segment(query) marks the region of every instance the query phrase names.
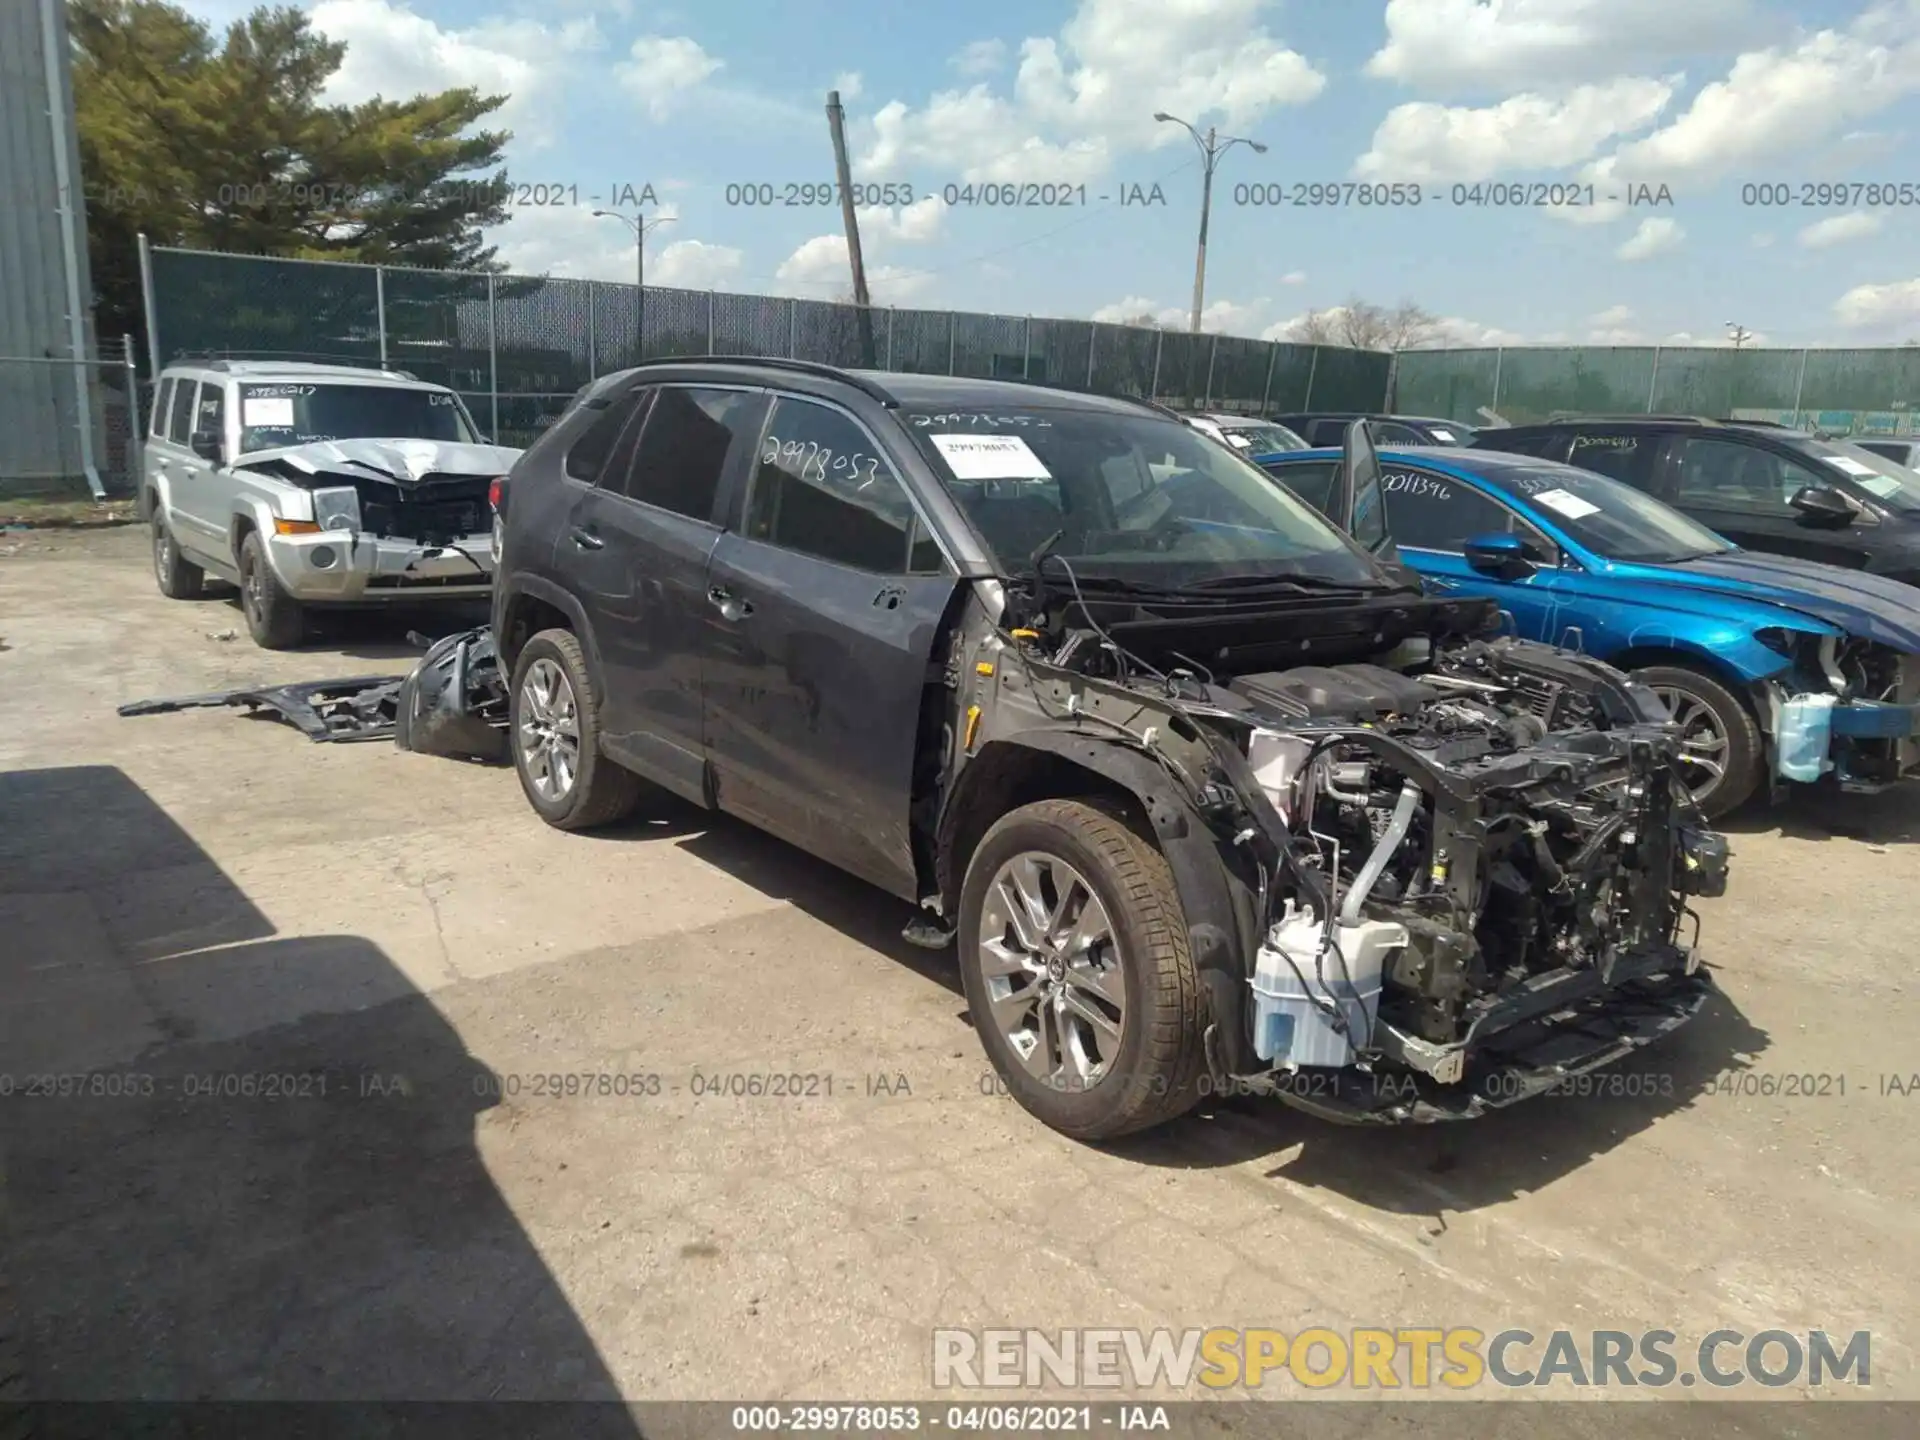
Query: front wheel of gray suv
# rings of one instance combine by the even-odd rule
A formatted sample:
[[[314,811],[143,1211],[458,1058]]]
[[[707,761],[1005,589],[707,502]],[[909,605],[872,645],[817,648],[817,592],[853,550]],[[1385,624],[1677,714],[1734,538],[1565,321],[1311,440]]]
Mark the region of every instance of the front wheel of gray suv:
[[[563,830],[584,830],[616,821],[633,812],[645,782],[599,752],[597,693],[579,639],[569,631],[551,628],[531,636],[516,659],[509,695],[509,733],[516,772],[528,801],[547,823]]]
[[[305,634],[305,613],[301,604],[283,589],[274,575],[266,554],[264,542],[259,532],[250,530],[242,540],[238,555],[241,605],[250,635],[261,648],[277,650],[290,649],[300,644]]]
[[[1106,800],[1088,798],[1040,801],[1009,813],[988,830],[970,860],[962,889],[958,937],[960,966],[970,1016],[1000,1080],[1023,1107],[1052,1128],[1075,1139],[1098,1141],[1141,1131],[1180,1116],[1197,1101],[1204,1064],[1203,994],[1190,951],[1184,913],[1166,861],[1157,848]]]

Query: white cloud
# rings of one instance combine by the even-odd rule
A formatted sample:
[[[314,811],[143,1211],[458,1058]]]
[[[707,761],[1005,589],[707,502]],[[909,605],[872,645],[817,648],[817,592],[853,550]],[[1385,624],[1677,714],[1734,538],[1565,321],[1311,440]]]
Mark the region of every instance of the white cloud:
[[[1713,52],[1751,40],[1758,24],[1753,0],[1390,0],[1385,9],[1386,44],[1366,62],[1365,73],[1430,89],[1458,92],[1535,88],[1612,77],[1641,68],[1661,68],[1688,55]]]
[[[649,255],[647,263],[647,280],[650,287],[656,283],[663,286],[699,290],[722,290],[731,288],[731,281],[738,275],[744,256],[738,248],[689,239],[672,242],[664,246],[657,255]]]
[[[513,130],[519,143],[535,148],[552,142],[556,133],[547,116],[570,62],[604,43],[591,16],[551,27],[528,19],[493,18],[465,29],[447,29],[389,0],[322,0],[310,10],[315,30],[348,46],[341,66],[329,79],[322,94],[327,103],[354,104],[378,96],[396,100],[457,87],[471,87],[486,95],[506,95],[506,104],[483,122]]]
[[[613,67],[617,82],[645,104],[652,118],[662,119],[685,93],[693,91],[725,66],[723,62],[708,54],[698,42],[686,36],[668,37],[648,35],[633,41],[629,59]]]
[[[1250,129],[1277,107],[1305,103],[1323,91],[1326,80],[1306,59],[1271,36],[1259,22],[1265,0],[1082,0],[1058,36],[1025,39],[1011,96],[983,84],[935,93],[919,110],[897,100],[881,108],[864,127],[868,143],[858,169],[879,179],[929,166],[967,181],[1036,179],[1075,182],[1100,176],[1122,154],[1191,143],[1184,130],[1152,120],[1155,110],[1171,112],[1198,126],[1212,121],[1233,132]]]
[[[839,94],[843,102],[850,102],[858,98],[864,87],[863,77],[860,72],[849,72],[839,74],[830,87]]]
[[[1634,318],[1635,313],[1632,308],[1623,304],[1619,304],[1597,313],[1591,317],[1591,324],[1600,327],[1618,327],[1626,324]]]
[[[1658,182],[1723,175],[1748,165],[1776,169],[1784,159],[1824,144],[1862,118],[1878,112],[1920,90],[1920,0],[1893,0],[1872,6],[1843,30],[1826,29],[1788,44],[1740,54],[1726,78],[1702,87],[1686,110],[1666,126],[1618,151],[1608,169],[1619,178]]]
[[[995,38],[971,42],[951,58],[949,64],[960,74],[971,77],[987,74],[997,70],[1005,63],[1007,45],[1001,40]]]
[[[1800,231],[1797,237],[1799,244],[1806,248],[1821,249],[1867,237],[1879,232],[1883,226],[1883,219],[1879,214],[1862,211],[1854,211],[1818,221]]]
[[[1304,283],[1308,278],[1306,272],[1295,270],[1281,277],[1281,283],[1287,285],[1298,285]]]
[[[941,195],[932,192],[909,205],[899,207],[875,206],[856,207],[856,216],[865,249],[895,241],[906,243],[924,243],[940,238],[949,209]]]
[[[1833,314],[1840,324],[1854,330],[1879,330],[1890,333],[1896,330],[1908,330],[1920,322],[1920,277],[1906,281],[1860,285],[1844,293],[1833,306]]]
[[[1753,247],[1761,249],[1770,248],[1775,244],[1775,236],[1769,232],[1760,232],[1753,235],[1752,240]]]
[[[1631,307],[1622,304],[1610,307],[1589,317],[1591,328],[1586,338],[1588,343],[1602,345],[1632,345],[1644,343],[1643,333],[1631,324],[1636,314]]]
[[[1590,159],[1608,142],[1653,124],[1673,96],[1672,83],[1649,79],[1623,78],[1599,85],[1582,86],[1561,97],[1520,93],[1490,107],[1446,106],[1428,102],[1405,103],[1389,111],[1376,130],[1370,149],[1357,160],[1352,170],[1356,177],[1391,181],[1478,180],[1517,170],[1558,169]]]
[[[1144,316],[1156,318],[1166,309],[1158,301],[1131,295],[1119,301],[1101,306],[1093,311],[1090,318],[1097,323],[1120,324],[1132,323]]]
[[[1667,218],[1644,219],[1635,232],[1616,252],[1616,258],[1625,261],[1642,261],[1676,248],[1686,233],[1675,220]]]
[[[923,295],[934,277],[927,271],[883,262],[895,246],[930,242],[941,235],[948,208],[938,195],[928,195],[910,205],[858,207],[857,213],[870,298],[877,304],[905,304]],[[795,293],[807,298],[832,299],[851,292],[851,266],[844,234],[836,232],[812,237],[798,246],[776,270],[775,278],[784,293]]]
[[[1430,334],[1418,348],[1467,348],[1526,344],[1526,338],[1516,332],[1463,317],[1444,317],[1437,319]],[[1304,312],[1270,324],[1260,332],[1258,338],[1269,341],[1301,343],[1309,314],[1316,314],[1335,329],[1348,307],[1333,306],[1313,312]]]

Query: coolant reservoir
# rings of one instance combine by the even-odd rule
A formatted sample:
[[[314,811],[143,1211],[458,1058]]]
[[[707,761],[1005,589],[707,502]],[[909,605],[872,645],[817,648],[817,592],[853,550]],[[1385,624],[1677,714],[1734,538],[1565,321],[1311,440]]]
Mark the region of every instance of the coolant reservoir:
[[[1831,694],[1801,694],[1788,699],[1782,706],[1777,741],[1779,774],[1785,779],[1804,782],[1815,781],[1832,768],[1830,757],[1832,713],[1837,698]]]
[[[1323,923],[1311,914],[1290,908],[1285,918],[1273,928],[1260,951],[1251,984],[1254,994],[1254,1047],[1257,1055],[1278,1065],[1343,1066],[1352,1062],[1355,1049],[1370,1044],[1386,965],[1393,954],[1409,942],[1404,925],[1373,920],[1334,925],[1333,946],[1322,956]],[[1345,1025],[1337,1024],[1315,999],[1335,1005]]]
[[[1250,735],[1248,757],[1250,766],[1261,788],[1286,820],[1291,823],[1289,810],[1291,786],[1311,748],[1311,741],[1287,732],[1256,728]]]

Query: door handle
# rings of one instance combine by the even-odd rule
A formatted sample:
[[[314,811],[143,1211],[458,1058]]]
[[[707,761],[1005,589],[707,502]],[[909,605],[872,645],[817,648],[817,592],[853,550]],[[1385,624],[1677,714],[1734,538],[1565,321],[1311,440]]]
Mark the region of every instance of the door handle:
[[[571,540],[579,548],[596,550],[604,547],[604,539],[592,530],[581,527],[572,527],[569,532]]]
[[[717,585],[710,588],[706,597],[720,612],[723,618],[736,622],[752,614],[753,606],[745,600],[734,596],[723,587]]]

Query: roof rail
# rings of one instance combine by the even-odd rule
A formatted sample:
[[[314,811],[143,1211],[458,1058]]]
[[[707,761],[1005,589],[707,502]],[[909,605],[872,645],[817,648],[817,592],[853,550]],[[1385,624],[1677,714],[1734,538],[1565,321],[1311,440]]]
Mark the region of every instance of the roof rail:
[[[1549,422],[1568,420],[1591,420],[1621,422],[1650,422],[1692,424],[1706,426],[1722,423],[1716,420],[1693,415],[1665,414],[1642,412],[1600,413],[1576,410],[1557,410],[1550,413]]]
[[[852,370],[818,362],[788,358],[746,355],[687,355],[644,359],[633,366],[623,367],[623,371],[670,365],[739,364],[786,370],[839,380],[852,385],[889,408],[899,408],[899,399],[879,384]]]

